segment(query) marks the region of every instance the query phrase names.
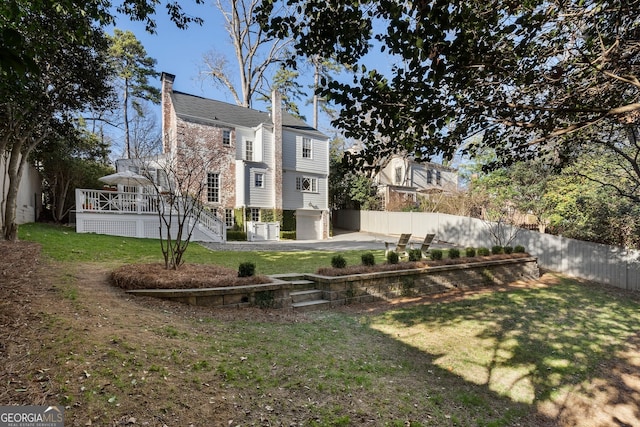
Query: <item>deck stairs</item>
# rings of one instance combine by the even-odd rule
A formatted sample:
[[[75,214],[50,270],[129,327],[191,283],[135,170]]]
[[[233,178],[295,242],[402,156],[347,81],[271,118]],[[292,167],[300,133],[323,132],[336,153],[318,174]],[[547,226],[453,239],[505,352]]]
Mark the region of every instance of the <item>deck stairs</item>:
[[[299,312],[311,311],[325,309],[330,307],[330,301],[324,299],[324,291],[315,288],[315,282],[307,279],[302,275],[296,274],[285,274],[276,276],[278,279],[290,282],[293,286],[290,292],[292,310]]]

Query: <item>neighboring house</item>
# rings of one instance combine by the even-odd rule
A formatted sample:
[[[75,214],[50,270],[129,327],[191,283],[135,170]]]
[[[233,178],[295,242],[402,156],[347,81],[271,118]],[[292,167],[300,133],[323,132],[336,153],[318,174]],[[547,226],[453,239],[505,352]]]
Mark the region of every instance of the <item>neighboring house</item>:
[[[375,177],[374,181],[378,184],[379,192],[383,195],[385,207],[401,205],[407,202],[417,202],[417,196],[422,195],[426,196],[430,194],[455,192],[458,188],[458,174],[455,169],[434,163],[419,163],[406,156],[394,155]]]
[[[169,155],[176,152],[178,147],[198,147],[205,155],[215,159],[206,172],[206,200],[202,201],[221,218],[229,228],[235,226],[238,215],[246,221],[267,222],[282,217],[286,223],[294,223],[298,239],[326,239],[329,234],[328,186],[329,160],[329,138],[301,120],[282,112],[280,95],[274,93],[271,113],[254,110],[173,90],[174,75],[162,72],[162,119],[163,153]],[[179,167],[190,167],[186,164]]]
[[[16,217],[16,223],[21,224],[35,222],[38,218],[42,210],[42,179],[40,174],[34,166],[30,164],[25,167],[18,190]],[[0,156],[0,223],[3,221],[6,207],[6,199],[9,183],[9,179],[6,169],[6,164],[4,156]]]

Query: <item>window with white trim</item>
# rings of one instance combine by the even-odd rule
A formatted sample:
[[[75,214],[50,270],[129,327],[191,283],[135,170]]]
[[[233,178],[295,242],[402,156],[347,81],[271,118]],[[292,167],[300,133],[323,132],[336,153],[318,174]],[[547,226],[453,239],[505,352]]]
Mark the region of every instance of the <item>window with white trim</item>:
[[[230,228],[234,226],[235,222],[234,210],[230,208],[225,208],[225,225]]]
[[[208,172],[207,175],[207,202],[214,203],[219,203],[220,199],[220,174],[216,173]]]
[[[302,140],[302,157],[305,158],[311,159],[312,157],[312,140],[309,138],[303,137]]]
[[[225,146],[230,146],[231,144],[231,131],[228,129],[224,129],[222,132],[222,144]]]
[[[432,170],[427,170],[427,184],[432,184],[433,178],[433,174]]]
[[[402,182],[402,167],[396,167],[395,170],[395,179],[394,181],[396,185],[400,185]]]
[[[254,149],[253,145],[253,141],[249,140],[245,140],[245,160],[249,161],[253,161]]]
[[[264,186],[264,173],[255,173],[254,178],[254,183],[255,187],[263,188]]]
[[[250,215],[251,221],[255,222],[259,222],[260,220],[260,209],[258,208],[250,208]]]
[[[436,185],[442,185],[441,180],[441,171],[436,171]]]
[[[317,178],[307,177],[296,177],[296,190],[303,192],[310,192],[317,193]]]

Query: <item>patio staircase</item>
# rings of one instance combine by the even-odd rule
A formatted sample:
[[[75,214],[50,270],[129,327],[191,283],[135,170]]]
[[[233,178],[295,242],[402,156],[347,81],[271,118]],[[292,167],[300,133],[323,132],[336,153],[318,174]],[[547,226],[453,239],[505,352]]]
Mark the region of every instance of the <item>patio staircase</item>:
[[[303,275],[295,274],[284,274],[282,275],[277,275],[277,278],[289,282],[294,286],[289,295],[291,298],[291,306],[294,311],[299,312],[303,312],[312,311],[330,308],[330,301],[324,299],[324,291],[315,288],[315,281],[305,279]]]

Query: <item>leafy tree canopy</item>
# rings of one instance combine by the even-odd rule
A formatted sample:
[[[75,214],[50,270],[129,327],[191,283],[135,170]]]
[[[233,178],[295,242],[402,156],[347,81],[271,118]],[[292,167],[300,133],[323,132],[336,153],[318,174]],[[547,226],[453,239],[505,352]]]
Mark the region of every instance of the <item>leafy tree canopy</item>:
[[[279,37],[294,37],[296,55],[335,57],[341,63],[351,65],[355,71],[352,82],[326,81],[320,92],[343,108],[333,124],[345,130],[345,136],[362,140],[367,148],[358,159],[361,165],[368,158],[402,149],[423,160],[438,154],[450,157],[462,146],[469,154],[482,147],[493,147],[501,161],[546,156],[561,161],[576,143],[581,141],[576,132],[595,126],[636,124],[640,115],[640,0],[481,0],[441,0],[410,2],[387,0],[285,0],[294,14],[268,19],[274,1],[264,4],[262,23]],[[390,57],[393,64],[390,73],[383,73],[367,65],[367,55],[377,48]],[[482,136],[479,144],[463,145],[473,134]]]
[[[185,13],[178,1],[166,0],[122,0],[113,2],[109,0],[58,0],[54,2],[47,0],[3,0],[0,4],[0,78],[5,79],[27,78],[29,74],[40,72],[37,56],[48,52],[46,44],[35,45],[29,41],[29,35],[38,29],[38,24],[27,19],[32,13],[48,13],[52,11],[61,16],[81,18],[90,25],[104,26],[115,22],[113,10],[126,15],[132,20],[144,22],[147,31],[154,33],[156,28],[155,16],[158,6],[163,4],[172,21],[180,28],[187,28],[190,23],[201,24],[203,20]],[[58,27],[52,35],[73,39],[78,44],[90,43],[91,33],[85,24],[76,26]],[[191,0],[197,4],[202,4],[205,0]]]

